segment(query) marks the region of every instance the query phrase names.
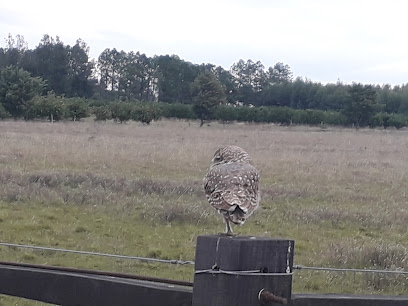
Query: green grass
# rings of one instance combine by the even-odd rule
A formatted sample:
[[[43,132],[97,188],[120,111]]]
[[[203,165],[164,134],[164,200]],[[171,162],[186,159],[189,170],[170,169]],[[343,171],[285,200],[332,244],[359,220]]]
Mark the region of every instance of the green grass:
[[[295,239],[295,265],[383,269],[407,269],[408,211],[406,207],[408,139],[404,130],[381,131],[377,130],[325,129],[306,127],[282,127],[271,125],[233,124],[229,125],[213,124],[199,128],[197,122],[167,121],[156,122],[148,126],[135,123],[124,124],[84,122],[66,123],[25,122],[5,121],[0,123],[0,241],[97,252],[168,259],[193,260],[197,235],[218,233],[224,229],[221,219],[208,205],[203,192],[202,181],[215,149],[222,144],[238,144],[249,152],[261,174],[262,201],[260,209],[241,227],[233,228],[239,234]],[[193,281],[193,267],[151,264],[93,256],[14,248],[0,247],[0,260],[5,260],[131,273]],[[405,277],[346,273],[294,271],[294,292],[408,294]],[[30,301],[1,296],[1,305],[41,305]]]

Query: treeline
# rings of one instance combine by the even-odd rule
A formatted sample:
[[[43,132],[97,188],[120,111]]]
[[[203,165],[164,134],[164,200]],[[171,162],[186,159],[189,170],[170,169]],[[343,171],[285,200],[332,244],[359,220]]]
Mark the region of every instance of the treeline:
[[[194,104],[168,103],[149,103],[138,101],[122,101],[118,100],[107,102],[99,100],[79,98],[69,98],[56,95],[50,91],[47,95],[36,95],[26,104],[26,108],[18,111],[19,115],[13,117],[18,118],[23,118],[27,120],[39,119],[52,121],[65,120],[78,121],[87,117],[94,116],[94,120],[99,121],[113,120],[117,122],[122,123],[132,120],[148,124],[154,120],[158,120],[162,117],[191,120],[200,119],[200,115],[194,108]],[[236,121],[251,123],[273,123],[283,125],[301,124],[308,125],[348,125],[353,124],[344,112],[316,110],[302,110],[285,107],[252,107],[225,105],[217,105],[207,120],[217,120],[224,123]],[[392,127],[401,128],[408,125],[408,116],[401,114],[389,114],[381,112],[368,118],[367,125],[372,128],[377,127]],[[11,116],[0,103],[0,120]]]
[[[204,120],[240,121],[318,124],[334,124],[364,126],[405,126],[405,117],[408,113],[408,84],[393,87],[389,85],[335,84],[323,84],[299,77],[294,80],[289,66],[279,62],[267,69],[260,61],[240,60],[232,65],[229,70],[210,64],[199,65],[184,61],[175,55],[157,55],[150,57],[138,52],[126,52],[113,49],[105,49],[96,60],[89,58],[89,48],[85,42],[79,39],[74,46],[65,45],[60,39],[44,35],[37,47],[29,50],[22,36],[8,36],[5,48],[0,48],[0,117],[49,118],[56,120],[68,118],[75,120],[94,114],[98,118],[112,118],[118,121],[135,120],[147,123],[159,117],[198,118]],[[217,95],[202,95],[204,88],[210,84]],[[207,77],[199,82],[199,78],[209,72],[215,79]],[[155,106],[153,102],[164,102],[175,107],[160,103]]]

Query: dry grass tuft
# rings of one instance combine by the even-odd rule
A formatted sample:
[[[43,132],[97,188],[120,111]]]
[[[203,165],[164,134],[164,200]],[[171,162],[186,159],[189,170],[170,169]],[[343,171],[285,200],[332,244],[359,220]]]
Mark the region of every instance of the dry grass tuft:
[[[369,243],[367,243],[353,239],[347,239],[347,240],[335,243],[334,243],[328,248],[327,253],[328,258],[335,267],[364,268],[370,269],[393,270],[404,270],[408,268],[408,249],[400,244],[392,244],[382,241],[373,240]]]

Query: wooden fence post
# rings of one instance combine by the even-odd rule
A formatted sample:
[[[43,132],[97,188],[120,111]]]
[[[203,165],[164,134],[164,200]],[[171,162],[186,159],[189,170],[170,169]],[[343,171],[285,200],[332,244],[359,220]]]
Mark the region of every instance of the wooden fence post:
[[[294,247],[294,240],[259,237],[232,237],[217,235],[209,236],[199,236],[197,240],[193,294],[193,306],[225,306],[229,305],[242,306],[262,305],[260,298],[264,303],[273,296],[284,298],[276,300],[284,303],[285,298],[289,303],[291,297],[292,283],[292,274]]]

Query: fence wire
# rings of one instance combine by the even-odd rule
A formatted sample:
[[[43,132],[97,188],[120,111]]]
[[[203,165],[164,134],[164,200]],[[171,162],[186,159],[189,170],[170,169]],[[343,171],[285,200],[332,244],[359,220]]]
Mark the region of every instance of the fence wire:
[[[13,248],[21,248],[38,250],[71,253],[84,255],[101,256],[113,258],[117,258],[131,260],[137,260],[143,262],[149,262],[169,264],[178,265],[193,265],[196,263],[193,261],[187,261],[171,259],[170,260],[155,258],[114,254],[95,252],[56,248],[28,245],[10,243],[0,242],[0,246],[3,246]],[[391,270],[369,269],[341,268],[323,267],[319,267],[298,265],[294,265],[292,270],[312,270],[316,271],[339,272],[369,273],[395,274],[408,275],[408,271],[400,270]],[[203,273],[204,271],[198,271],[198,273]],[[205,271],[207,273],[210,271]]]
[[[389,270],[365,269],[345,268],[341,268],[321,267],[306,266],[298,265],[294,265],[293,268],[295,270],[313,270],[318,271],[339,272],[344,272],[365,273],[374,273],[395,274],[403,274],[408,275],[408,271],[398,270]]]
[[[85,255],[100,256],[115,258],[134,260],[145,262],[149,262],[162,263],[180,265],[194,265],[194,261],[170,260],[160,259],[156,258],[152,258],[136,256],[132,256],[113,254],[95,252],[64,249],[59,248],[45,247],[29,245],[25,245],[9,243],[0,242],[0,246],[4,246],[12,248],[20,248],[40,250],[49,251],[63,252],[68,253],[72,253]]]
[[[212,269],[208,269],[206,270],[197,270],[196,269],[195,274],[223,274],[241,276],[286,276],[294,274],[292,273],[288,273],[284,272],[280,273],[273,273],[263,272],[260,270],[256,270],[236,271],[229,271],[218,269],[219,270]]]

